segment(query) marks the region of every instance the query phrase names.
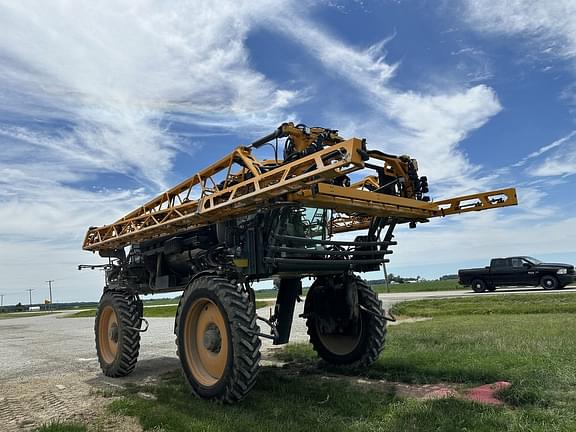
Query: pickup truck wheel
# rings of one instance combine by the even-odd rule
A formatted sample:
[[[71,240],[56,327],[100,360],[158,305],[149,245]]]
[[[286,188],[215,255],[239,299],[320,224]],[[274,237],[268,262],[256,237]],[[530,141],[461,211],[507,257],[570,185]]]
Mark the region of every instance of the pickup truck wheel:
[[[472,281],[471,286],[474,292],[479,293],[480,293],[484,292],[487,288],[486,284],[483,280],[477,279]]]
[[[547,275],[548,276],[543,276],[541,279],[541,286],[546,290],[554,290],[559,288],[559,283],[556,277]]]
[[[493,292],[496,291],[496,286],[488,286],[487,289],[489,292]]]

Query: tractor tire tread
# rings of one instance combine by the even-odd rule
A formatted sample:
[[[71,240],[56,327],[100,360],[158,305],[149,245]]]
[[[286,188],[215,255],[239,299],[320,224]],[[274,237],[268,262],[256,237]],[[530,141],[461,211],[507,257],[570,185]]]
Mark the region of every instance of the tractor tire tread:
[[[99,305],[104,301],[109,300],[115,310],[119,322],[120,338],[119,344],[120,354],[119,360],[112,365],[107,364],[98,354],[99,364],[104,374],[110,377],[121,377],[126,376],[133,372],[136,366],[139,354],[140,344],[140,333],[137,329],[141,326],[141,301],[135,296],[126,292],[109,290],[104,292],[100,300]],[[99,332],[98,325],[102,308],[98,306],[95,324],[96,346],[98,347],[98,338]]]
[[[180,301],[177,311],[176,317],[175,334],[178,335],[178,326],[181,320],[182,308],[187,302],[188,298],[198,289],[206,289],[217,296],[227,314],[233,353],[232,366],[227,383],[223,391],[218,395],[210,399],[218,402],[229,403],[237,402],[243,399],[256,382],[259,370],[260,352],[261,341],[257,335],[259,328],[256,322],[255,308],[248,295],[240,287],[221,277],[207,275],[195,279],[186,289]],[[180,358],[180,344],[177,336],[176,341],[178,355]],[[191,392],[199,397],[203,397],[190,385]],[[187,379],[184,369],[183,374]],[[181,357],[181,362],[185,361]]]

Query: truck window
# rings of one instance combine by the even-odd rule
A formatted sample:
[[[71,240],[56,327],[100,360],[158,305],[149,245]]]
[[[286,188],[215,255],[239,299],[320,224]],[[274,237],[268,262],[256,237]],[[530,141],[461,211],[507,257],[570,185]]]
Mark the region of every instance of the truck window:
[[[523,266],[523,260],[520,258],[512,258],[511,260],[513,269],[514,268],[522,268]]]
[[[507,267],[505,259],[496,259],[492,260],[492,267],[494,268],[498,268],[498,269]]]

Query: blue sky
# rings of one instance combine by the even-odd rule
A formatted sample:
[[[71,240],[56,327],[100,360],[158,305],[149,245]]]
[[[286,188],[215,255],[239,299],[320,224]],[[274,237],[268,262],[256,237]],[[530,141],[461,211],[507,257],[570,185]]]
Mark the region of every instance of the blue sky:
[[[339,129],[343,136],[367,137],[370,146],[392,153],[409,154],[420,161],[421,175],[428,175],[433,199],[516,185],[521,203],[519,207],[437,220],[413,230],[400,228],[388,271],[409,276],[438,277],[464,266],[483,265],[493,255],[529,254],[555,261],[576,262],[576,192],[576,113],[576,3],[569,1],[511,0],[503,3],[484,0],[427,1],[376,0],[358,1],[317,0],[191,1],[54,1],[49,9],[40,0],[18,2],[0,1],[0,270],[3,276],[0,288],[8,304],[25,300],[30,287],[37,302],[47,296],[46,279],[54,279],[55,300],[96,300],[101,292],[102,273],[75,271],[77,263],[99,263],[100,259],[80,249],[87,226],[105,224],[229,152],[234,147],[268,132],[285,120]]]

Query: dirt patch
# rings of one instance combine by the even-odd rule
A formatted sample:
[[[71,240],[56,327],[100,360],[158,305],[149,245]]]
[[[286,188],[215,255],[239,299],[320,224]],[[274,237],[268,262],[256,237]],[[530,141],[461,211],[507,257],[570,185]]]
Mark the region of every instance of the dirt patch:
[[[346,377],[330,375],[323,375],[320,379],[328,379],[343,380],[356,387],[370,388],[389,393],[392,392],[399,397],[425,400],[451,398],[455,398],[467,400],[488,405],[504,405],[504,402],[498,399],[496,395],[503,390],[511,387],[511,383],[505,381],[501,381],[472,388],[465,388],[464,384],[448,383],[426,384],[408,384],[399,382],[353,377]]]
[[[143,384],[152,384],[158,381],[161,374],[177,369],[178,363],[172,358],[159,358],[141,361],[132,375],[119,379],[108,378],[97,372],[83,372],[41,377],[22,378],[1,382],[0,387],[0,423],[2,432],[14,432],[31,431],[42,425],[54,422],[74,421],[87,425],[89,431],[120,432],[138,432],[142,430],[137,420],[133,418],[113,415],[106,410],[107,405],[121,394],[126,384],[134,383]],[[150,397],[147,393],[141,397]]]
[[[4,432],[31,431],[42,425],[60,421],[75,421],[92,426],[94,430],[107,431],[117,431],[138,432],[142,430],[134,419],[116,417],[108,414],[104,415],[105,408],[111,399],[100,396],[97,387],[87,381],[85,374],[75,374],[56,377],[17,380],[0,385],[0,391],[3,396],[0,399],[0,423]]]

